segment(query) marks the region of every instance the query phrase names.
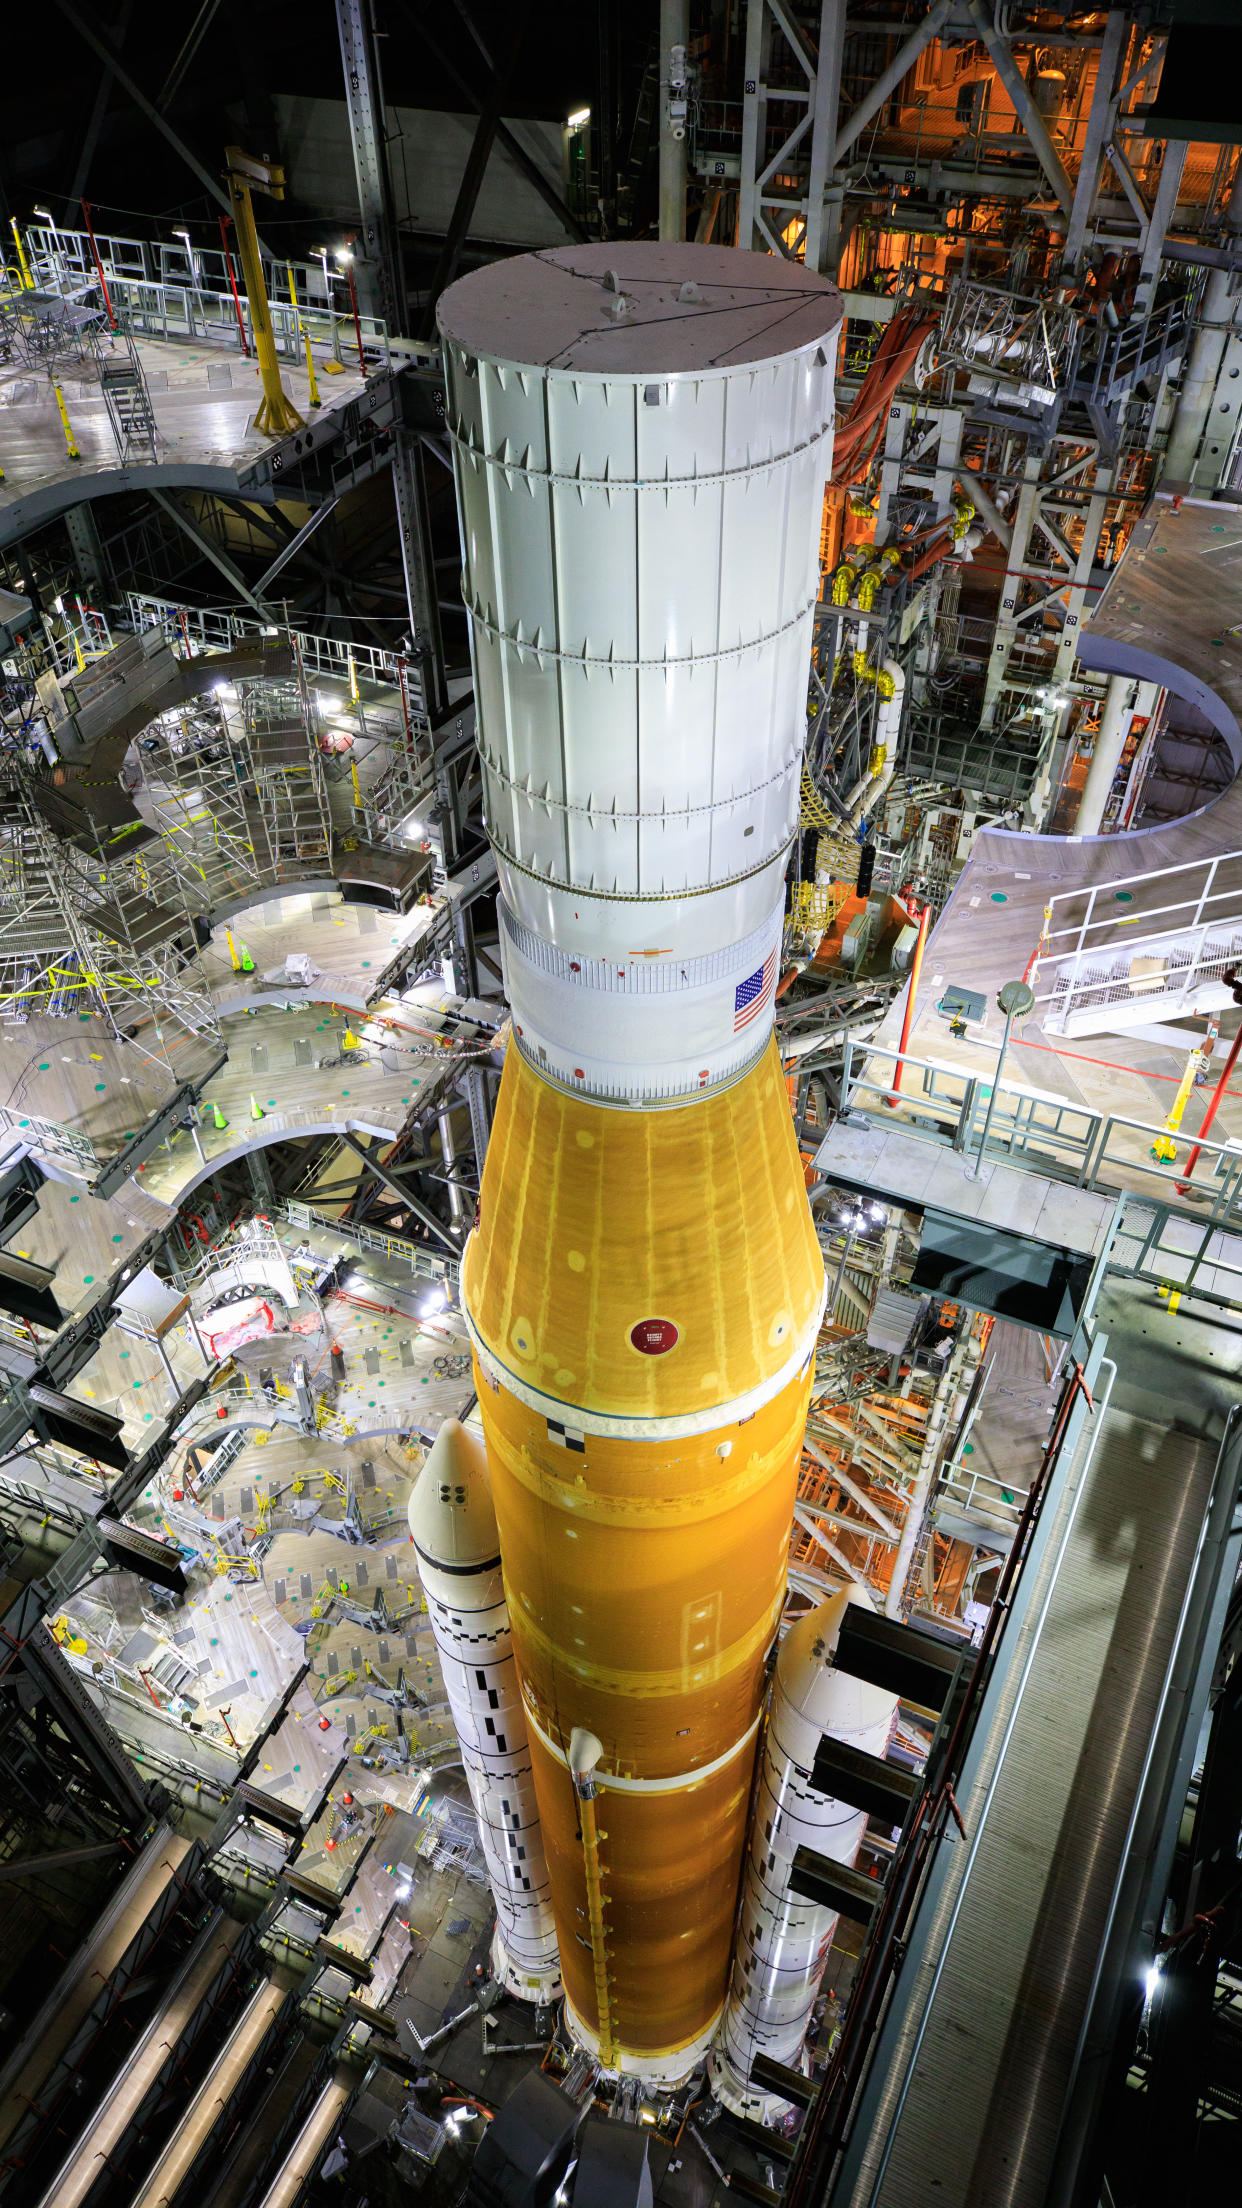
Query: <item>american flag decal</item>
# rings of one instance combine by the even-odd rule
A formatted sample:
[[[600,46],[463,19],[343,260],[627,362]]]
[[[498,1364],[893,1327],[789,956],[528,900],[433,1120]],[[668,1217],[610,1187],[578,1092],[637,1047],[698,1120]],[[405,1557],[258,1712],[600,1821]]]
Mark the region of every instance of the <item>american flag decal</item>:
[[[735,988],[735,1002],[734,1033],[738,1032],[762,1012],[774,983],[778,953],[775,947],[762,968],[756,971]]]

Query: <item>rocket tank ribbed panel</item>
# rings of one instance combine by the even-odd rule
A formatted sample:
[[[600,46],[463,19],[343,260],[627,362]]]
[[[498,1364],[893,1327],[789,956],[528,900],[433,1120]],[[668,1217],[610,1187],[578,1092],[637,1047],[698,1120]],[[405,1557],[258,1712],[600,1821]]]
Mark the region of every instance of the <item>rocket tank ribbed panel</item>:
[[[502,947],[514,1029],[463,1277],[571,2028],[612,2067],[666,2080],[688,2073],[710,2042],[724,1999],[761,1695],[783,1601],[788,1530],[824,1281],[772,1028],[787,854],[796,821],[823,489],[830,458],[838,294],[800,266],[717,248],[617,244],[518,257],[455,284],[440,302],[490,835],[498,858]],[[566,1757],[575,1727],[600,1744],[589,1815],[581,1815]]]

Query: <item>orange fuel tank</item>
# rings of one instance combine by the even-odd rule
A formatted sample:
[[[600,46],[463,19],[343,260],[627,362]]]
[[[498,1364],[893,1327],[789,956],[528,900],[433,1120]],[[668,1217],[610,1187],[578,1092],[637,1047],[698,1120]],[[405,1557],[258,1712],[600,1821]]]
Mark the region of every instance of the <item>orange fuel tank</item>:
[[[535,1777],[567,1995],[582,2038],[602,2041],[605,2059],[655,2077],[680,2075],[709,2041],[724,2001],[761,1693],[784,1597],[786,1552],[823,1276],[777,1054],[772,1046],[739,1084],[690,1108],[641,1115],[603,1108],[552,1089],[513,1052],[506,1067],[463,1284],[472,1328],[514,1644],[527,1705]],[[567,1759],[576,1727],[597,1737],[596,1799],[603,1920],[593,1939],[579,1801]]]

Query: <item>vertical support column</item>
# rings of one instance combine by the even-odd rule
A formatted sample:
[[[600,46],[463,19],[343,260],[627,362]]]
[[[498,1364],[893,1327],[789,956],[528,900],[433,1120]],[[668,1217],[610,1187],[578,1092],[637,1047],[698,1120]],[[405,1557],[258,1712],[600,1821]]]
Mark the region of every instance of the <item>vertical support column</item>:
[[[372,0],[337,0],[337,16],[362,229],[362,253],[355,256],[356,281],[363,294],[364,311],[383,319],[391,333],[404,334],[406,318],[406,293],[386,149],[387,135],[383,93],[376,42]]]
[[[481,1177],[489,1142],[494,1111],[493,1095],[487,1071],[481,1064],[470,1068],[462,1075],[459,1086],[468,1106],[476,1163]]]
[[[1149,310],[1159,276],[1165,240],[1175,211],[1188,151],[1188,142],[1184,140],[1166,141],[1161,170],[1141,258],[1139,277],[1135,288],[1134,313],[1137,318]]]
[[[763,77],[770,35],[765,0],[748,0],[744,65],[742,145],[740,168],[738,245],[744,249],[765,249],[762,237],[756,237],[759,202],[759,177],[766,134],[766,94]]]
[[[679,242],[685,239],[686,221],[687,134],[687,49],[689,37],[689,0],[660,0],[659,238],[663,241]]]
[[[407,297],[387,153],[387,133],[382,81],[375,38],[373,0],[337,0],[337,14],[362,228],[363,251],[352,264],[367,313],[381,317],[391,334],[405,334],[407,319]],[[434,722],[448,702],[422,458],[409,435],[398,426],[393,441],[393,485],[411,630],[411,656],[420,669],[425,707]]]
[[[434,725],[448,709],[447,683],[427,501],[424,465],[420,449],[407,434],[398,429],[393,442],[392,478],[411,631],[409,657],[418,670],[424,708]]]
[[[1115,674],[1110,677],[1099,729],[1073,832],[1079,837],[1100,833],[1103,815],[1130,728],[1134,685],[1130,678]]]
[[[1105,24],[1082,155],[1066,237],[1062,268],[1066,276],[1077,271],[1084,257],[1087,231],[1093,211],[1106,147],[1111,137],[1128,26],[1124,9],[1109,9]]]
[[[1182,390],[1172,424],[1163,474],[1172,481],[1192,480],[1196,487],[1214,487],[1223,480],[1237,423],[1236,401],[1227,417],[1229,434],[1214,439],[1207,431],[1230,334],[1237,330],[1242,293],[1233,296],[1231,271],[1213,269],[1206,285]],[[1242,156],[1235,173],[1226,213],[1225,246],[1231,243],[1242,229]]]
[[[998,698],[1007,681],[1009,657],[1017,630],[1017,609],[1023,569],[1027,566],[1030,535],[1037,509],[1043,456],[1037,451],[1029,451],[1024,464],[1022,482],[1013,519],[1011,543],[990,659],[980,720],[981,729],[993,727]]]
[[[109,582],[108,563],[101,544],[90,503],[84,503],[68,508],[64,517],[67,533],[82,587],[89,592],[104,592]]]
[[[839,257],[843,191],[828,181],[834,164],[846,19],[845,0],[822,0],[815,80],[810,90],[812,130],[805,222],[806,226],[805,265],[835,276]]]
[[[1112,464],[1098,464],[1074,568],[1074,583],[1067,596],[1064,628],[1054,661],[1053,675],[1056,682],[1067,680],[1076,662],[1091,574],[1097,560],[1103,527],[1113,490],[1115,468]]]

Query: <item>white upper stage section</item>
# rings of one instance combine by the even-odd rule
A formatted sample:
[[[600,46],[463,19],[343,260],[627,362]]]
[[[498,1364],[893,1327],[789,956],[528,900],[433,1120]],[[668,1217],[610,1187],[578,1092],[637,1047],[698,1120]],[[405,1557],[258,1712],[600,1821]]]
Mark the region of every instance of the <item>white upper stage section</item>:
[[[699,958],[767,932],[780,905],[783,863],[796,823],[824,485],[831,459],[834,365],[841,306],[836,287],[797,264],[724,248],[622,242],[528,255],[491,265],[449,288],[439,304],[460,504],[489,828],[511,917],[573,959]],[[559,1040],[543,1003],[535,1024],[557,1059]],[[721,992],[721,1021],[732,1036],[735,986]],[[693,1051],[721,1073],[704,1036]]]

